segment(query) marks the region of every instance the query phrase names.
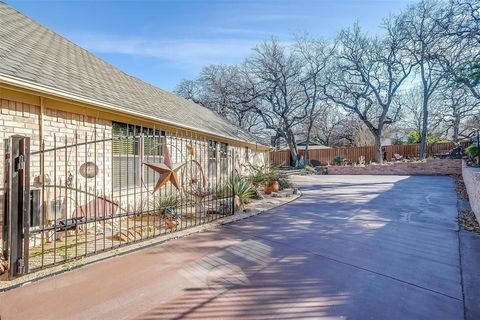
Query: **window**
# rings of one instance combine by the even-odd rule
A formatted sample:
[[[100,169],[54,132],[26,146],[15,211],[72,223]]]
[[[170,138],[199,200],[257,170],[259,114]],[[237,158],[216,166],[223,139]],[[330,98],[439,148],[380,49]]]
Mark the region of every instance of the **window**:
[[[140,186],[142,182],[142,177],[145,183],[153,183],[155,180],[155,173],[143,166],[143,178],[142,176],[142,162],[162,162],[162,150],[161,146],[164,142],[165,132],[155,129],[115,122],[112,125],[113,136],[112,151],[113,155],[112,162],[112,172],[113,186],[114,190],[118,190],[131,187]]]
[[[247,147],[245,147],[245,160],[247,163],[250,161],[249,157],[250,159],[249,148]]]
[[[227,174],[228,168],[228,144],[224,143],[220,143],[219,151],[220,155],[220,171],[221,175],[223,175]]]
[[[216,177],[216,173],[217,155],[217,142],[209,139],[208,144],[208,176],[211,177]]]

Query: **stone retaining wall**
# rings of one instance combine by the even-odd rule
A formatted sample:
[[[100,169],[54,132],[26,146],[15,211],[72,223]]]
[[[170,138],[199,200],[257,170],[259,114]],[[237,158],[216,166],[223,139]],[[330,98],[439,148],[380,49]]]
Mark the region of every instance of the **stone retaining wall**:
[[[404,162],[390,163],[382,165],[371,164],[362,167],[358,166],[328,166],[328,174],[337,175],[441,175],[462,174],[462,160],[458,159],[427,159],[426,162]]]
[[[462,170],[462,174],[463,178],[469,197],[469,201],[472,209],[475,214],[478,222],[480,219],[480,168],[474,168],[465,166],[467,165],[463,161]]]

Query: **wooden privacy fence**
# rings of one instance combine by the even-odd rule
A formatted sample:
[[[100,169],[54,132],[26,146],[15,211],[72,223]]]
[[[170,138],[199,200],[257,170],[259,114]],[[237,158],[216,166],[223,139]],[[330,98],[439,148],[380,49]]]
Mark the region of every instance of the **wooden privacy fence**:
[[[363,156],[366,163],[374,161],[375,157],[375,151],[373,146],[367,146],[363,147],[354,147],[338,148],[320,149],[308,150],[308,161],[316,160],[323,164],[330,164],[336,156],[341,156],[345,158],[348,163],[358,163],[361,156]],[[387,161],[391,161],[395,153],[406,158],[414,158],[419,156],[419,144],[408,144],[406,145],[392,145],[382,146],[384,157]],[[455,147],[452,142],[444,142],[444,143],[427,144],[427,157],[444,154]],[[289,150],[283,150],[270,152],[270,162],[275,165],[290,165],[291,156]],[[299,155],[304,155],[305,151],[303,150],[299,150]],[[462,147],[466,147],[468,143],[466,142],[462,142]]]

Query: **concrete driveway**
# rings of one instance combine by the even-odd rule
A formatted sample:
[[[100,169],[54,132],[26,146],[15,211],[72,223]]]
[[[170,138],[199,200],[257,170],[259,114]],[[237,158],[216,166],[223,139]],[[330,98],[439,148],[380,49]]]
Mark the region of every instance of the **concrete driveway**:
[[[311,176],[295,178],[305,193],[299,200],[255,217],[127,255],[99,263],[0,294],[0,319],[201,319],[244,318],[299,319],[304,318],[349,319],[464,319],[456,215],[456,196],[451,178],[442,177],[346,176]]]

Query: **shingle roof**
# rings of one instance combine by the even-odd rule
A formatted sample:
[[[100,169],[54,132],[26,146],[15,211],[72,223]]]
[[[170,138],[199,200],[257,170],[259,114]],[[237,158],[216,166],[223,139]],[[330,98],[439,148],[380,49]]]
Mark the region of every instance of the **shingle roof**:
[[[31,82],[40,86],[107,104],[112,105],[125,112],[131,112],[175,124],[181,127],[195,128],[199,131],[238,140],[256,143],[256,137],[237,127],[213,112],[188,100],[176,96],[127,74],[18,12],[0,1],[0,73],[24,81]]]

